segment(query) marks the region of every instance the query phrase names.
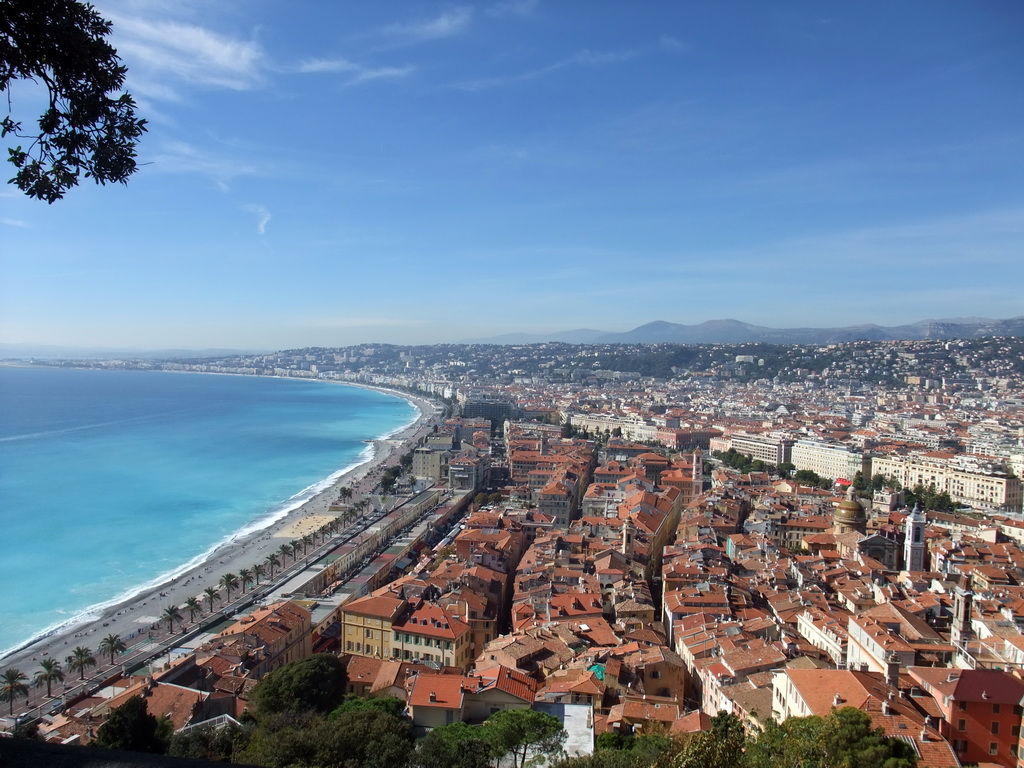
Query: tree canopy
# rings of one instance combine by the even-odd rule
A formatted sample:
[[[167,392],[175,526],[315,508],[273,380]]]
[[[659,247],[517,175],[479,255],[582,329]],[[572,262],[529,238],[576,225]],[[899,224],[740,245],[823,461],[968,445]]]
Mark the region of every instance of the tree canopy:
[[[490,768],[493,749],[492,744],[485,738],[482,729],[472,727],[463,722],[457,722],[450,725],[432,729],[419,743],[416,756],[418,765],[422,768]]]
[[[343,702],[330,713],[330,718],[337,718],[348,712],[373,711],[382,711],[400,719],[405,717],[405,701],[399,698],[389,696],[365,697],[349,694],[344,697]]]
[[[711,730],[697,734],[679,749],[666,753],[668,760],[658,760],[658,765],[670,768],[770,768],[795,765],[812,766],[819,768],[914,768],[918,762],[914,748],[902,739],[886,737],[880,728],[873,727],[869,715],[853,707],[842,707],[823,717],[813,716],[800,718],[792,717],[780,724],[767,722],[763,733],[745,739],[740,721],[733,715],[721,713],[713,718]]]
[[[944,512],[952,512],[957,508],[947,491],[938,492],[934,484],[925,487],[922,483],[918,483],[910,490],[905,490],[905,496],[906,506],[912,507],[918,503],[923,509]]]
[[[247,742],[247,736],[239,726],[231,724],[217,729],[207,725],[176,733],[171,737],[167,753],[172,756],[219,762],[230,762],[235,752],[242,750]]]
[[[309,657],[290,663],[271,672],[256,685],[252,692],[250,702],[257,719],[264,715],[282,712],[296,712],[311,711],[325,715],[343,701],[346,678],[344,669],[339,659],[331,654],[315,654]]]
[[[29,196],[53,203],[79,183],[80,177],[91,178],[97,183],[124,182],[137,170],[136,144],[146,129],[146,120],[136,118],[134,100],[129,93],[121,92],[127,70],[107,39],[112,24],[100,16],[91,5],[73,0],[4,0],[0,5],[0,93],[6,93],[9,106],[11,84],[18,80],[43,84],[47,92],[46,108],[31,129],[8,114],[0,123],[3,138],[25,139],[28,143],[8,147],[8,159],[18,171],[10,181]]]
[[[512,756],[514,768],[523,768],[530,754],[553,756],[560,751],[566,735],[558,719],[545,713],[530,709],[512,709],[497,712],[490,716],[485,723],[484,728],[485,736],[494,746],[496,754],[507,754]]]
[[[112,712],[99,728],[96,734],[96,744],[102,747],[148,753],[163,753],[166,745],[161,738],[159,724],[157,718],[149,713],[144,699],[138,696],[134,696]]]
[[[252,734],[251,740],[245,748],[232,756],[239,762],[278,768],[301,766],[341,768],[403,768],[408,765],[413,754],[412,725],[378,709],[343,713],[336,717],[327,718],[308,713],[303,714],[283,713],[264,717]]]

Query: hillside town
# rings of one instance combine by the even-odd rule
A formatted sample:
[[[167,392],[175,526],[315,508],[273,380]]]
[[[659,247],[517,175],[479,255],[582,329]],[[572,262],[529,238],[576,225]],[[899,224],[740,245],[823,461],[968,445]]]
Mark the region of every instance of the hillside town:
[[[385,481],[391,504],[366,504],[366,497],[339,498],[331,510],[359,529],[256,603],[143,668],[127,669],[42,717],[38,731],[47,741],[86,744],[120,703],[141,694],[151,714],[168,716],[177,731],[242,719],[253,687],[266,673],[319,652],[341,658],[350,694],[401,698],[413,726],[424,731],[460,722],[479,723],[500,710],[537,709],[558,716],[583,755],[605,733],[682,735],[707,731],[717,713],[730,712],[750,734],[791,717],[822,716],[847,705],[865,712],[873,726],[911,746],[920,766],[1024,765],[1024,490],[1024,341],[1009,337],[966,341],[860,342],[824,346],[716,345],[539,345],[321,348],[210,360],[80,362],[76,365],[321,378],[413,393],[444,401],[446,412]]]

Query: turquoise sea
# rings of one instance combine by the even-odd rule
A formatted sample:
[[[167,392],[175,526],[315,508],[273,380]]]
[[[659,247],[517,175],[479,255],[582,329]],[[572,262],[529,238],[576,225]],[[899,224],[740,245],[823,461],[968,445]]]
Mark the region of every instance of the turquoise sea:
[[[0,367],[0,656],[35,637],[90,614],[173,575],[232,537],[263,527],[312,496],[334,476],[370,458],[367,441],[393,433],[414,420],[418,411],[404,399],[375,391],[325,382],[277,378],[152,372]]]

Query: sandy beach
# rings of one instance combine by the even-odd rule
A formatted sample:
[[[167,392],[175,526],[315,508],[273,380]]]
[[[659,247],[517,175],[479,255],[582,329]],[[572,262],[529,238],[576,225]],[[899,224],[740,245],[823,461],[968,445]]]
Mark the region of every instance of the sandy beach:
[[[61,661],[69,689],[79,676],[68,669],[65,659],[78,646],[89,647],[98,664],[86,671],[86,679],[105,677],[121,668],[117,658],[114,665],[98,650],[101,640],[109,635],[118,635],[129,649],[128,655],[154,648],[169,637],[167,621],[160,618],[168,607],[177,606],[187,629],[209,616],[204,590],[212,586],[225,596],[219,582],[224,574],[252,568],[281,546],[319,529],[338,516],[329,507],[339,502],[339,490],[346,487],[353,492],[350,503],[373,491],[386,467],[394,464],[425,435],[430,432],[439,419],[439,406],[435,401],[401,392],[378,388],[410,401],[419,411],[418,419],[398,432],[375,441],[373,455],[369,460],[339,477],[327,488],[271,525],[219,547],[205,561],[173,579],[106,610],[99,617],[55,633],[5,657],[0,662],[0,669],[17,668],[32,681],[43,658],[52,657]],[[24,711],[39,704],[47,691],[43,688],[32,687],[30,700],[18,699],[14,711]],[[200,597],[203,608],[192,623],[184,603],[190,597]],[[61,693],[62,685],[54,685],[54,695]],[[215,612],[221,608],[223,599],[214,603]],[[239,590],[232,590],[232,601],[240,594]],[[262,577],[260,586],[268,584],[267,577]],[[266,511],[254,509],[254,517]]]

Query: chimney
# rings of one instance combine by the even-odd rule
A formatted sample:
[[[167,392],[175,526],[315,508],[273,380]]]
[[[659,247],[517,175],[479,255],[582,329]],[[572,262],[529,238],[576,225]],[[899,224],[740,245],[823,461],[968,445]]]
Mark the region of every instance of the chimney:
[[[438,701],[437,700],[437,695],[435,691],[431,691],[429,695],[429,701],[434,702]]]
[[[899,680],[900,658],[894,651],[886,655],[886,680],[887,684],[897,689],[899,688]]]

